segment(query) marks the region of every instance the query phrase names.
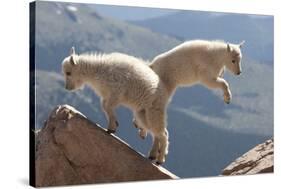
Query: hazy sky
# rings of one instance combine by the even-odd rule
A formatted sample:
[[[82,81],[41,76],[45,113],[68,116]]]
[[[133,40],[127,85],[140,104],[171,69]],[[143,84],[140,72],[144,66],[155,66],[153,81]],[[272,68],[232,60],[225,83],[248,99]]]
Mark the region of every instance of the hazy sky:
[[[92,5],[101,15],[113,17],[118,19],[131,21],[138,20],[142,20],[155,17],[161,16],[178,12],[178,10],[167,9],[149,8],[134,7],[124,6],[101,5],[96,4],[94,5]]]

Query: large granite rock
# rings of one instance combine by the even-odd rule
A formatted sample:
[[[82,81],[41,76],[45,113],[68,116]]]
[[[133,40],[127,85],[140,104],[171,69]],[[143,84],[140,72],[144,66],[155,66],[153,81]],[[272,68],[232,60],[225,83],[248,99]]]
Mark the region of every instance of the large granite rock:
[[[52,111],[45,125],[36,136],[35,186],[40,187],[45,186],[72,185],[77,184],[102,183],[145,180],[162,179],[172,179],[179,178],[174,175],[160,166],[154,165],[146,158],[134,150],[127,144],[113,135],[107,134],[105,130],[97,125],[91,122],[79,112],[73,108],[67,105],[63,105],[56,108]]]
[[[255,147],[237,159],[223,170],[222,175],[239,175],[250,174],[265,173],[269,173],[273,172],[274,168],[274,143],[273,139],[271,139]]]

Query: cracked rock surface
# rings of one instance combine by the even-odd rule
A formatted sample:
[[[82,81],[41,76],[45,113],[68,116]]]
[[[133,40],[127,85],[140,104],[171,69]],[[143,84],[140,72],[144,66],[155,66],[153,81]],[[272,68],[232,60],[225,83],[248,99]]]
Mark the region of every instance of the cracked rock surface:
[[[268,173],[273,172],[274,168],[274,141],[275,140],[271,139],[263,143],[258,145],[237,159],[223,170],[222,175],[240,175],[249,174]]]
[[[36,156],[35,165],[36,187],[48,186],[71,185],[79,184],[102,183],[130,181],[135,181],[159,179],[174,179],[178,177],[161,167],[153,164],[146,158],[134,150],[127,144],[117,137],[107,134],[105,130],[96,124],[91,122],[79,112],[73,108],[67,105],[63,105],[55,108],[51,113],[43,128],[36,135]]]

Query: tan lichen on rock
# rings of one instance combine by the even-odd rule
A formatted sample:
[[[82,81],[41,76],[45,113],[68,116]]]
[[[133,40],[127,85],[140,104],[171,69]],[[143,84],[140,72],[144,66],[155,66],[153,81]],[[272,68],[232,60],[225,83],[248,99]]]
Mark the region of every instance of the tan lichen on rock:
[[[238,175],[249,174],[266,173],[273,172],[274,168],[274,143],[273,139],[271,139],[255,147],[237,159],[223,170],[222,175]]]

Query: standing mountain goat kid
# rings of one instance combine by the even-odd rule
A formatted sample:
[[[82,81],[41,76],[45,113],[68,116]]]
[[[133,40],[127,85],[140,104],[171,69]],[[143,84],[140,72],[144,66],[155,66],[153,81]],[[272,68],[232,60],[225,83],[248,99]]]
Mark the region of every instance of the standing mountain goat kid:
[[[193,40],[184,43],[166,52],[155,57],[150,66],[159,76],[167,89],[170,95],[174,92],[177,86],[189,86],[200,83],[209,88],[212,89],[218,88],[222,90],[224,95],[224,102],[228,104],[230,103],[232,97],[229,85],[222,77],[225,69],[226,68],[234,74],[239,76],[242,72],[241,67],[241,57],[242,59],[241,47],[244,43],[244,41],[239,44],[231,44],[220,41]]]
[[[84,54],[80,55],[76,55],[73,47],[70,55],[63,60],[62,67],[65,79],[65,88],[68,90],[76,90],[86,84],[90,86],[95,91],[97,95],[101,97],[101,104],[108,121],[108,133],[114,133],[118,125],[117,119],[114,110],[118,105],[123,105],[129,108],[133,111],[136,123],[140,129],[140,135],[143,135],[142,131],[145,130],[152,134],[154,142],[148,158],[155,160],[159,164],[163,163],[168,152],[168,133],[166,127],[166,104],[169,97],[158,76],[150,67],[146,65],[144,61],[128,55],[117,53],[98,55]]]

